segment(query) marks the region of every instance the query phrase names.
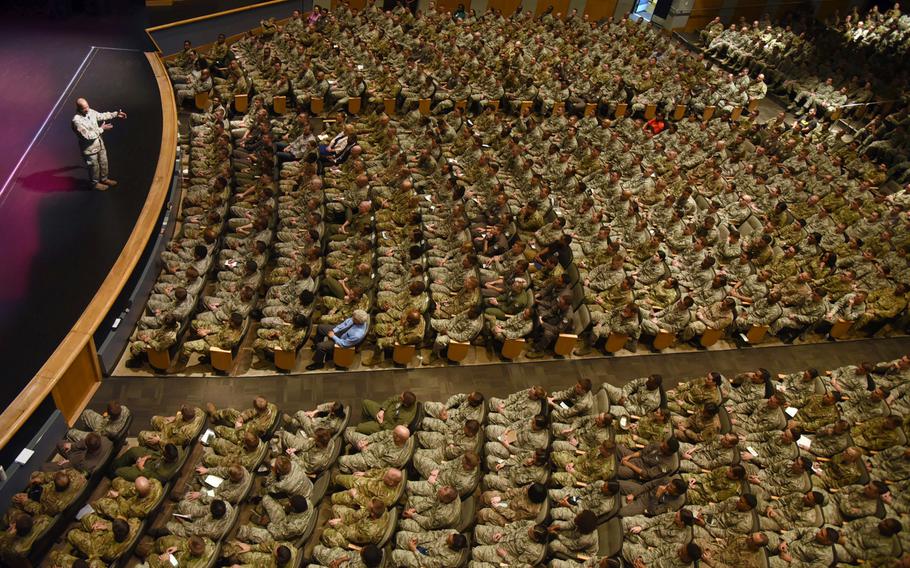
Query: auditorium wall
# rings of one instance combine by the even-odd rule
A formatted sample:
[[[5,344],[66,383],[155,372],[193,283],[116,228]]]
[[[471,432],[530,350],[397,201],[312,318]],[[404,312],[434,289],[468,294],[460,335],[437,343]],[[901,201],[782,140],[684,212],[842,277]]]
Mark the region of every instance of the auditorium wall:
[[[841,14],[847,13],[854,5],[862,7],[864,0],[674,0],[668,18],[654,20],[657,25],[674,29],[690,31],[700,29],[717,16],[727,23],[738,20],[741,16],[751,21],[767,13],[777,17],[790,10],[811,10],[820,18],[828,17],[839,10]],[[630,0],[435,0],[437,4],[451,11],[460,3],[481,13],[493,7],[505,14],[512,14],[520,4],[523,11],[541,15],[552,4],[554,12],[567,13],[574,8],[595,21],[607,17],[622,18],[630,14],[635,2]],[[316,0],[316,4],[329,8],[338,0]],[[363,6],[366,0],[351,0],[351,4],[356,7]],[[431,0],[418,0],[418,6],[423,10]]]

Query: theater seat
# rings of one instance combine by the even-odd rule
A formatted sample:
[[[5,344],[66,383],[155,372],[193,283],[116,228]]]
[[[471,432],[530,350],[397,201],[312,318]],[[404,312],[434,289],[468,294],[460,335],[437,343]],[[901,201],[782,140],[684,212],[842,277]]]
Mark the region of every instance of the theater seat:
[[[285,114],[287,110],[287,98],[284,96],[275,96],[273,99],[273,109],[276,114]]]
[[[356,349],[352,347],[345,348],[335,345],[333,352],[333,361],[336,367],[347,369],[354,364],[356,353]]]
[[[706,122],[710,120],[714,116],[715,110],[716,110],[714,106],[706,106],[702,116],[702,120]]]
[[[231,350],[225,350],[215,347],[210,347],[209,353],[211,364],[214,369],[225,373],[229,373],[233,365],[233,355]]]
[[[554,354],[561,356],[567,356],[572,353],[577,343],[578,336],[573,334],[560,334],[554,346]]]
[[[384,106],[384,110],[385,114],[391,116],[395,114],[396,106],[396,100],[393,98],[385,98],[383,102]]]
[[[407,366],[413,359],[416,353],[416,346],[412,345],[405,345],[397,344],[394,346],[392,359],[395,364]]]
[[[687,108],[685,105],[677,104],[675,108],[673,117],[675,121],[682,120],[685,116]]]
[[[754,112],[757,107],[759,103],[759,99],[753,99],[751,100],[750,100],[747,109],[748,107],[748,112],[750,113]]]
[[[208,107],[210,98],[209,92],[205,91],[207,92],[196,93],[195,98],[195,105],[198,110],[204,110]]]
[[[241,113],[246,113],[249,107],[248,106],[249,100],[247,94],[239,94],[234,96],[234,107],[236,112]]]
[[[667,348],[671,346],[675,341],[675,334],[661,331],[654,339],[653,344],[654,349],[658,350],[662,350]]]
[[[450,341],[446,351],[446,357],[449,361],[456,362],[464,361],[469,351],[470,344],[466,343]]]
[[[731,114],[731,120],[736,121],[740,119],[742,112],[742,106],[737,106],[732,109]]]
[[[430,115],[431,107],[431,99],[419,99],[418,104],[418,108],[421,115],[426,116]]]
[[[276,349],[274,352],[274,360],[276,368],[283,371],[292,371],[296,364],[296,358],[297,352],[294,350],[286,350]]]
[[[610,353],[615,353],[622,349],[625,345],[628,340],[628,335],[624,334],[615,333],[611,333],[608,338],[606,342],[606,351]]]
[[[719,341],[724,334],[724,330],[718,329],[707,329],[702,335],[699,342],[702,347],[707,348],[712,346]]]
[[[627,103],[619,103],[616,107],[615,114],[615,118],[619,119],[620,118],[624,117],[627,111],[628,107]]]
[[[762,342],[768,330],[768,326],[752,326],[748,331],[745,336],[749,344],[757,344]]]
[[[830,337],[837,339],[842,339],[847,336],[854,323],[853,321],[838,320],[836,323],[834,323],[829,333]]]
[[[648,120],[655,118],[656,114],[656,108],[657,110],[656,104],[648,104],[645,109],[644,116],[645,119]]]
[[[463,112],[467,107],[467,101],[466,99],[462,99],[455,102],[455,108],[457,109],[461,109]]]
[[[584,116],[586,117],[595,116],[597,108],[597,103],[588,103],[585,105]]]
[[[157,370],[165,371],[170,367],[171,363],[170,353],[169,350],[160,351],[154,350],[148,350],[146,352],[150,365]]]
[[[311,98],[310,105],[312,113],[317,115],[323,113],[325,104],[324,99],[315,97]]]
[[[526,341],[523,339],[509,339],[504,342],[501,352],[502,357],[512,360],[520,356],[526,345]]]
[[[527,100],[521,102],[520,106],[520,110],[522,113],[531,108],[533,104],[533,101]]]

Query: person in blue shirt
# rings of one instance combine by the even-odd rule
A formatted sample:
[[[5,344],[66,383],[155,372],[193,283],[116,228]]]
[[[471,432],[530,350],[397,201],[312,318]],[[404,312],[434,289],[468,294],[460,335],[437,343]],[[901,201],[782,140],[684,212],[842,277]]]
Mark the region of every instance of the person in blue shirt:
[[[324,368],[326,359],[330,357],[334,350],[335,345],[345,348],[356,346],[364,340],[369,326],[369,316],[365,310],[355,310],[351,317],[334,327],[329,324],[319,324],[314,341],[315,348],[312,363],[305,368],[309,371]]]

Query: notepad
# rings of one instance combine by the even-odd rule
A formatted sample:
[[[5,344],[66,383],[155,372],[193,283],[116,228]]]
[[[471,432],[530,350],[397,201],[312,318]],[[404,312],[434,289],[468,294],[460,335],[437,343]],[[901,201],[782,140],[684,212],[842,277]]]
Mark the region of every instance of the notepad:
[[[812,440],[802,434],[796,442],[799,447],[808,450],[811,446]]]
[[[34,455],[34,451],[24,447],[15,459],[15,462],[21,464],[26,464],[30,458]]]
[[[211,429],[207,429],[200,437],[201,444],[208,445],[209,441],[217,435]]]
[[[798,408],[792,407],[788,407],[785,409],[785,413],[791,418],[795,417],[795,416],[798,412]]]
[[[94,512],[94,510],[90,504],[86,504],[76,513],[75,517],[77,520],[81,520],[84,517]]]
[[[179,563],[175,556],[173,554],[169,554],[169,561],[172,566],[177,567],[178,567]]]
[[[205,484],[213,488],[217,488],[223,483],[224,479],[214,475],[208,475],[204,480]]]
[[[758,453],[753,447],[749,446],[746,447],[747,451],[754,457],[758,457],[759,454]]]

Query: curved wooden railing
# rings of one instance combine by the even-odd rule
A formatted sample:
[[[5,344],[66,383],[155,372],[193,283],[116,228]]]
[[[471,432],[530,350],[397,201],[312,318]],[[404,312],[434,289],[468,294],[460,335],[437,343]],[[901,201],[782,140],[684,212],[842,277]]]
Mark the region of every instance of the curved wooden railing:
[[[57,407],[71,423],[77,418],[98,387],[101,377],[101,371],[93,339],[93,335],[108,313],[136,267],[149,240],[157,228],[158,217],[168,194],[176,156],[177,138],[177,115],[173,91],[164,65],[157,54],[146,53],[158,86],[163,120],[161,145],[157,165],[148,196],[128,240],[106,278],[78,320],[43,366],[0,416],[0,449],[5,445],[50,393]]]

